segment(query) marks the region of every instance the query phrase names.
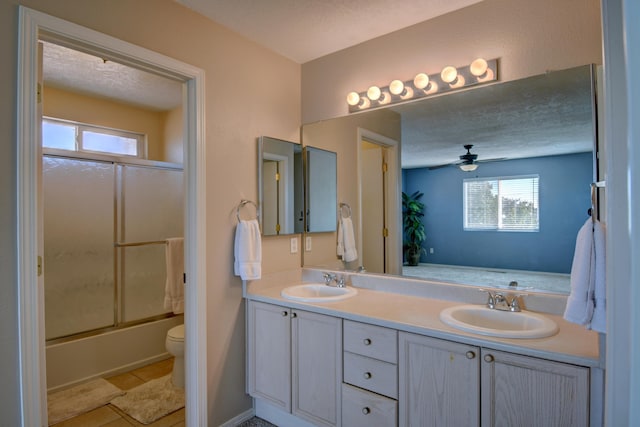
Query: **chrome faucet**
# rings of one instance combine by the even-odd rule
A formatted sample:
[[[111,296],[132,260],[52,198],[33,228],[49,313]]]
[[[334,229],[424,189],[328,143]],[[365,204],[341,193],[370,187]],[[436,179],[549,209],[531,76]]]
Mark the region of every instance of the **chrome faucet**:
[[[347,287],[346,286],[346,281],[344,276],[337,276],[336,274],[328,273],[324,273],[323,276],[324,281],[326,286],[332,286],[331,283],[333,282],[337,283],[334,286],[341,288]]]
[[[483,289],[482,290],[488,293],[488,299],[486,305],[489,308],[498,310],[516,312],[520,312],[521,310],[519,303],[518,298],[522,296],[521,294],[513,295],[509,300],[509,296],[498,292],[494,293],[493,292]]]

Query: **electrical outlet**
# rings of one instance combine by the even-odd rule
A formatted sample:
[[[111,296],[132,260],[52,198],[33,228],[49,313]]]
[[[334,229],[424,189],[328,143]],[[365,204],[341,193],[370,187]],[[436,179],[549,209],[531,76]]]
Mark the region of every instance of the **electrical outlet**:
[[[298,252],[298,239],[296,238],[291,238],[290,241],[290,252],[293,254]]]
[[[312,237],[310,236],[306,236],[305,239],[305,251],[310,252],[312,249]]]
[[[434,248],[430,248],[429,251],[430,254],[434,254]]]

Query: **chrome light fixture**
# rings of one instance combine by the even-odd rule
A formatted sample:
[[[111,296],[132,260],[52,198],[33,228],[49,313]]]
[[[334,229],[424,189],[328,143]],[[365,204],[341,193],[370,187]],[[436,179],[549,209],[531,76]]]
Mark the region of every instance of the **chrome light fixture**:
[[[387,87],[371,86],[367,91],[359,92],[353,91],[348,94],[347,101],[350,113],[356,112],[385,105],[408,101],[463,88],[475,85],[489,83],[498,79],[498,59],[487,60],[479,58],[472,61],[470,65],[461,67],[445,66],[440,73],[431,75],[421,72],[415,75],[412,80],[403,81],[398,79],[392,80]]]

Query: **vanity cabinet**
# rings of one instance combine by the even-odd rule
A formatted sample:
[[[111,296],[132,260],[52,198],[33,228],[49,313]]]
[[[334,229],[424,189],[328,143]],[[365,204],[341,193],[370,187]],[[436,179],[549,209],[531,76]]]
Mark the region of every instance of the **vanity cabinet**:
[[[249,301],[247,322],[247,357],[248,393],[255,398],[263,399],[278,408],[310,422],[315,425],[326,426],[341,426],[342,335],[342,322],[340,318],[253,301]]]
[[[342,421],[344,426],[355,427],[366,426],[391,427],[397,425],[398,371],[397,366],[398,354],[397,350],[398,334],[396,330],[358,322],[344,320],[343,324],[344,344],[344,353],[343,357],[344,367],[344,383],[342,387]]]
[[[489,426],[589,426],[589,369],[572,365],[482,348],[414,334],[401,332],[399,338],[399,391],[400,411],[399,418],[401,426],[423,426],[427,425],[450,426],[474,425]]]

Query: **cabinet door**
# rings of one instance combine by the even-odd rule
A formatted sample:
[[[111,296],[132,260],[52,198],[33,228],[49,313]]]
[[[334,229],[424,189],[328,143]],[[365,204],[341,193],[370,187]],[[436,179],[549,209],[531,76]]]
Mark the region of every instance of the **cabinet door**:
[[[342,375],[342,320],[334,317],[297,310],[292,312],[292,360],[293,406],[292,413],[317,425],[340,426],[341,400],[340,390]]]
[[[408,333],[399,333],[399,399],[400,411],[399,416],[400,426],[409,426],[422,427],[427,426],[450,427],[477,426],[480,415],[479,408],[480,397],[479,392],[480,386],[478,354],[480,350],[476,347]]]
[[[539,426],[552,427],[587,426],[589,418],[589,372],[587,368],[491,350],[482,349],[482,426]]]
[[[288,308],[252,301],[248,301],[247,335],[247,360],[248,392],[251,396],[264,399],[289,413],[291,409],[291,313]]]

